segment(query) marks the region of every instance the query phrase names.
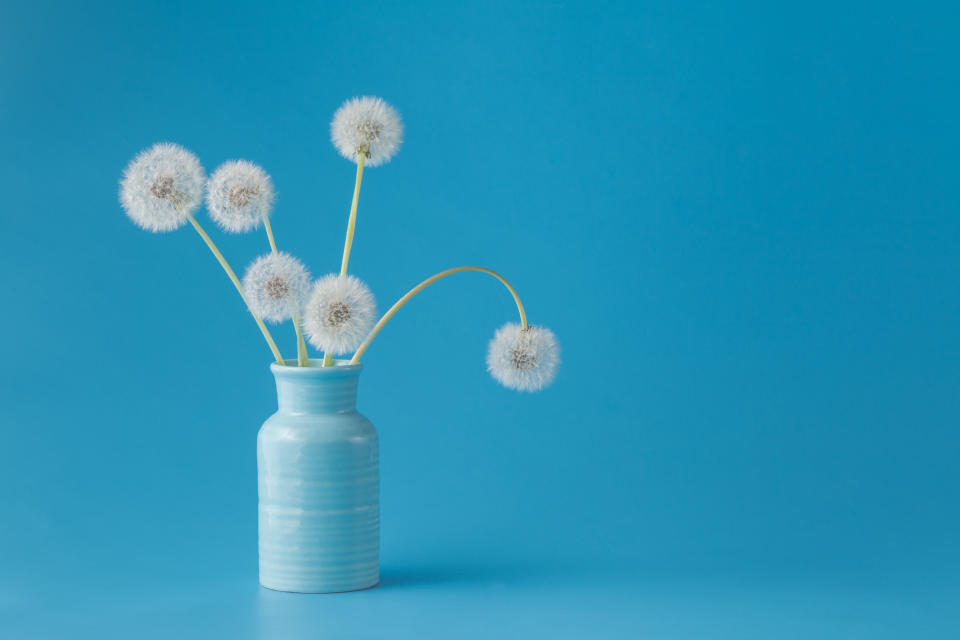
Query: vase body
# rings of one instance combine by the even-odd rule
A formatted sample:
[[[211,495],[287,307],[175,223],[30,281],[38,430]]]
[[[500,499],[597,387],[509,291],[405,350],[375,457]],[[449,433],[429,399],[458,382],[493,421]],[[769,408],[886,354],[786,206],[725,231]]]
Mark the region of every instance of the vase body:
[[[269,589],[307,593],[354,591],[374,586],[379,582],[379,475],[378,438],[374,426],[356,410],[357,385],[362,365],[320,366],[320,361],[311,361],[311,367],[271,365],[278,391],[278,411],[261,426],[257,442],[259,513],[259,561],[260,583]]]

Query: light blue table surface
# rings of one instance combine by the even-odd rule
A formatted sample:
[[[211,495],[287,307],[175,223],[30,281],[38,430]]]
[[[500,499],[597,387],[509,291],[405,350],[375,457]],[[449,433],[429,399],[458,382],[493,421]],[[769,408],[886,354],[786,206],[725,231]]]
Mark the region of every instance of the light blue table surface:
[[[67,577],[41,595],[5,583],[0,600],[6,638],[347,638],[541,638],[865,638],[954,638],[960,621],[960,590],[955,579],[893,574],[741,575],[734,570],[715,575],[648,571],[641,565],[591,570],[557,563],[489,562],[466,555],[445,560],[431,555],[418,562],[384,564],[381,586],[361,592],[322,596],[274,592],[257,586],[253,574],[232,577],[170,577],[157,570],[139,579],[126,573],[109,584],[102,579],[86,582]]]

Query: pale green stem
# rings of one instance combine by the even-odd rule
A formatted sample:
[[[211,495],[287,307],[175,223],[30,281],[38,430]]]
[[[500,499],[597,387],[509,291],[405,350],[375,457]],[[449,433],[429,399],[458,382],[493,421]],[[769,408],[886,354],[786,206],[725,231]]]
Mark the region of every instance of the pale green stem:
[[[510,292],[518,308],[522,329],[526,330],[528,326],[524,307],[516,291],[508,281],[498,273],[482,267],[472,266],[463,266],[442,271],[425,280],[412,289],[397,301],[381,318],[370,332],[351,359],[350,364],[356,364],[380,331],[395,314],[402,307],[425,288],[438,281],[453,274],[466,271],[475,271],[485,273],[498,279]]]
[[[278,252],[277,246],[275,240],[270,222],[269,217],[270,216],[264,215],[263,220],[269,244],[271,248],[273,254],[277,254]]]
[[[299,314],[294,314],[292,319],[294,324],[297,339],[298,359],[298,365],[302,367],[309,367],[309,359],[302,330],[301,320]]]
[[[358,203],[366,154],[366,150],[362,148],[358,154],[358,158],[355,185],[349,217],[344,248],[343,253],[340,274],[342,278],[347,274],[349,259],[352,247],[355,227]],[[333,365],[333,354],[328,352],[324,354],[323,362],[322,366],[327,367]]]
[[[309,366],[309,359],[301,329],[299,315],[293,313],[292,320],[295,329],[297,344],[298,362],[298,366],[304,367]],[[278,250],[277,246],[269,219],[269,216],[264,215],[263,220],[269,244],[274,255],[278,254]]]
[[[209,236],[204,230],[196,219],[192,215],[188,215],[187,218],[198,233],[205,242],[220,264],[238,291],[245,304],[247,303],[245,292],[238,278],[222,254]],[[278,364],[284,365],[283,358],[272,337],[269,331],[260,317],[251,310],[251,314],[255,320],[270,348]]]

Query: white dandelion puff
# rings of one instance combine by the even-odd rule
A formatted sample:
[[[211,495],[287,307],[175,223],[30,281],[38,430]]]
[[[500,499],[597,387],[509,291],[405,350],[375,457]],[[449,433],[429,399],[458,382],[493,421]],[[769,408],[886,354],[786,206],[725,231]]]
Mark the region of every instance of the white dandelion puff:
[[[257,259],[248,267],[243,280],[243,285],[249,308],[256,316],[271,322],[281,322],[300,312],[304,305],[310,288],[310,276],[303,264],[296,258],[284,252],[266,254]]]
[[[521,391],[538,391],[550,385],[555,378],[560,360],[560,347],[553,332],[546,328],[531,325],[524,330],[519,323],[507,323],[498,329],[488,346],[487,367],[493,378],[506,387]]]
[[[206,204],[211,217],[224,231],[238,233],[249,231],[258,227],[266,216],[270,215],[275,195],[273,185],[269,175],[259,166],[244,160],[225,162],[212,175],[207,184]]]
[[[354,162],[358,162],[359,153],[365,153],[365,166],[376,167],[389,161],[397,151],[403,139],[403,125],[399,115],[395,109],[380,98],[366,96],[348,100],[335,112],[331,125],[331,138],[333,143],[343,157]]]
[[[368,286],[355,277],[330,274],[320,279],[315,283],[306,307],[303,324],[308,339],[317,349],[334,354],[346,353],[358,347],[375,323],[377,313],[374,297]]]
[[[168,143],[158,143],[140,153],[126,168],[121,182],[120,202],[126,213],[139,227],[152,232],[172,231],[186,224],[188,218],[202,203],[205,172],[196,156],[179,145]]]

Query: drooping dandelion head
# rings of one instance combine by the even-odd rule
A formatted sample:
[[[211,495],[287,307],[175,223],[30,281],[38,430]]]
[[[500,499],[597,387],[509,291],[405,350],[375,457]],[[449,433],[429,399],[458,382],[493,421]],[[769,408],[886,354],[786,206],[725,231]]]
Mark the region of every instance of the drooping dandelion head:
[[[357,348],[372,328],[376,319],[376,305],[372,292],[363,282],[352,276],[342,276],[331,274],[318,280],[314,285],[304,313],[303,325],[307,338],[319,350],[334,354],[344,354]]]
[[[170,143],[159,143],[139,153],[125,170],[121,183],[119,199],[126,214],[140,227],[151,232],[164,232],[174,230],[186,224],[189,216],[199,207],[202,201],[205,173],[197,157],[189,151],[178,145]]]
[[[376,167],[389,161],[396,153],[403,139],[403,125],[399,115],[395,109],[380,98],[366,96],[348,100],[335,112],[331,125],[331,140],[342,156],[356,163],[361,152],[365,155],[365,166]]]
[[[224,231],[237,233],[244,232],[257,228],[271,212],[275,196],[273,185],[269,175],[259,166],[244,160],[225,162],[213,173],[208,182],[206,200],[208,210],[211,216]]]
[[[555,378],[560,361],[560,349],[554,333],[550,329],[531,325],[524,330],[520,324],[508,323],[498,329],[489,344],[487,358],[487,367],[493,378],[506,387],[521,391],[538,391],[550,385]]]
[[[257,259],[248,267],[243,279],[243,286],[250,310],[256,315],[270,322],[281,322],[301,312],[306,301],[310,286],[310,276],[303,264],[296,258],[284,252],[266,254]]]

